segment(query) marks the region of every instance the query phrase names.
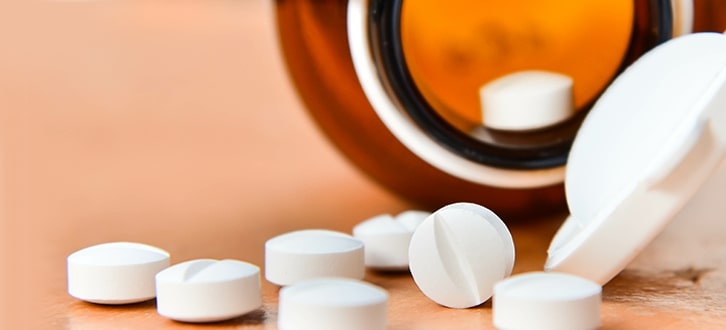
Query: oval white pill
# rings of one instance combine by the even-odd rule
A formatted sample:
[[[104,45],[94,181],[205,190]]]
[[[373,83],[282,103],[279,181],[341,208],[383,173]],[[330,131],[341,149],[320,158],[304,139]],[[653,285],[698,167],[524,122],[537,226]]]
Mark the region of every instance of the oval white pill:
[[[278,285],[287,285],[304,280],[322,277],[342,277],[360,279],[364,277],[365,272],[363,242],[343,233],[327,230],[300,230],[281,235],[268,240],[265,245],[265,276],[268,281]]]
[[[385,290],[362,281],[342,278],[321,278],[301,282],[284,288],[280,290],[279,301],[278,328],[282,330],[336,330],[340,329],[355,330],[381,330],[386,329],[387,321],[387,307],[388,295]]]
[[[401,213],[394,218],[390,215],[386,214],[377,216],[364,221],[357,225],[353,229],[353,236],[364,242],[365,265],[372,268],[383,270],[403,270],[408,269],[408,251],[410,240],[415,230],[420,224],[431,213],[423,211],[410,210]]]
[[[419,289],[428,297],[437,303],[452,308],[466,308],[478,305],[491,298],[494,283],[504,278],[509,273],[514,262],[514,250],[510,233],[499,217],[484,207],[469,203],[456,203],[437,210],[420,225],[412,237],[409,249],[410,270]]]
[[[225,260],[199,259],[181,263],[168,268],[156,275],[157,301],[157,310],[160,315],[179,321],[188,322],[210,322],[226,320],[240,316],[257,309],[262,305],[259,267],[245,262],[234,260]]]
[[[75,252],[67,257],[68,292],[73,297],[90,302],[104,304],[123,304],[139,302],[155,298],[154,276],[169,265],[169,253],[161,249],[140,243],[120,242],[114,242],[91,246]]]
[[[532,70],[517,72],[497,79],[481,87],[480,94],[484,126],[491,128],[503,130],[530,130],[542,128],[556,124],[569,118],[574,114],[573,79],[565,75],[553,72]]]
[[[581,330],[598,328],[601,324],[600,312],[601,300],[601,287],[594,282],[570,274],[560,273],[533,272],[517,275],[495,284],[493,303],[493,318],[494,326],[500,329],[509,329],[513,330],[526,329]]]

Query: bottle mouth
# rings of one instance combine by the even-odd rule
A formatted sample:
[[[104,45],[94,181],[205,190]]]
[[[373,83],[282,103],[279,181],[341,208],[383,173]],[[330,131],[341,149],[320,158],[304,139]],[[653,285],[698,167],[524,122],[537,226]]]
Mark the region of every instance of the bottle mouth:
[[[545,128],[523,131],[510,131],[487,127],[472,120],[460,120],[464,116],[450,115],[458,111],[438,97],[432,86],[422,79],[421,68],[405,38],[418,33],[412,29],[409,17],[413,15],[413,10],[404,6],[403,0],[352,0],[349,4],[349,40],[356,70],[364,90],[374,108],[391,132],[416,154],[436,167],[456,176],[473,181],[485,180],[473,174],[464,174],[469,170],[451,169],[460,166],[441,164],[452,162],[452,158],[460,158],[464,167],[487,167],[505,171],[541,171],[554,170],[565,165],[573,139],[585,116],[597,97],[615,76],[646,51],[671,38],[673,26],[671,0],[635,0],[633,5],[624,48],[615,64],[610,76],[603,79],[602,87],[596,89],[592,97],[581,98],[573,115],[560,123]],[[360,72],[361,62],[371,61],[375,74],[369,79],[362,78]],[[422,135],[438,147],[422,147],[414,140]],[[534,186],[555,183],[562,175],[554,175],[538,183],[525,184]],[[363,10],[362,26],[351,26],[351,16],[361,17],[355,10]],[[408,125],[413,127],[405,128],[399,123],[390,123],[391,111]],[[369,91],[374,83],[386,95],[375,95]],[[432,148],[448,156],[427,156]],[[501,186],[521,186],[515,182],[499,182]],[[379,105],[381,97],[388,99],[388,107]],[[363,46],[352,38],[366,37]],[[355,54],[366,50],[369,54]],[[356,36],[355,30],[363,29]],[[416,133],[405,132],[412,130],[420,131]],[[575,76],[575,86],[579,82]],[[519,68],[512,67],[513,72]],[[432,15],[429,20],[437,17]]]

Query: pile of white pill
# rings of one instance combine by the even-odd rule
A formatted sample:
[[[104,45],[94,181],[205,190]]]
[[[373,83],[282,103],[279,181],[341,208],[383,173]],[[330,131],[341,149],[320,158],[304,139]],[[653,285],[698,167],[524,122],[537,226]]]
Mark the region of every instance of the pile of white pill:
[[[210,322],[226,320],[240,316],[257,309],[262,305],[259,267],[245,262],[234,260],[219,260],[206,259],[192,260],[170,266],[170,254],[162,249],[139,243],[115,242],[96,245],[75,252],[67,257],[67,269],[68,291],[70,295],[78,299],[94,303],[115,305],[142,302],[155,298],[159,314],[175,320],[186,322]]]
[[[469,308],[479,305],[493,297],[493,323],[500,329],[591,329],[600,326],[600,286],[588,280],[561,273],[527,273],[511,277],[515,259],[514,243],[507,227],[495,213],[477,204],[455,203],[433,212],[407,211],[395,216],[384,214],[363,221],[353,228],[352,234],[320,229],[299,230],[270,238],[265,245],[265,277],[269,282],[284,287],[279,291],[278,324],[279,329],[387,329],[388,294],[384,289],[364,281],[366,267],[381,271],[409,270],[416,285],[432,301],[448,308]],[[259,266],[237,260],[196,259],[170,266],[170,254],[159,248],[137,243],[117,242],[92,246],[73,253],[67,259],[69,294],[79,299],[100,304],[126,304],[155,299],[159,315],[181,322],[215,322],[239,317],[258,309],[263,305]]]

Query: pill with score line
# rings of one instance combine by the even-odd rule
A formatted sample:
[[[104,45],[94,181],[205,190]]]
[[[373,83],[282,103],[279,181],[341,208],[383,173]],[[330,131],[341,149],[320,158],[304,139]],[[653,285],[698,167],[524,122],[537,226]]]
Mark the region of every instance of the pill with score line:
[[[452,308],[467,308],[479,305],[491,297],[494,283],[510,275],[514,264],[514,245],[508,229],[497,215],[483,206],[470,203],[455,203],[437,210],[420,225],[412,237],[409,248],[409,267],[417,286],[428,298],[441,305]]]
[[[185,322],[213,322],[226,320],[241,316],[257,309],[262,305],[260,274],[259,267],[243,261],[231,260],[196,259],[177,264],[158,273],[155,278],[157,294],[157,310],[159,314],[174,320]]]

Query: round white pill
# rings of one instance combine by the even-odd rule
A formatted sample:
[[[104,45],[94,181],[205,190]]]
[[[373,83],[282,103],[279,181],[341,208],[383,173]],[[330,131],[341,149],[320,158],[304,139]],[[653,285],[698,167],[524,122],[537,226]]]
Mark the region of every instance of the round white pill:
[[[453,308],[466,308],[478,305],[491,298],[494,284],[509,274],[514,262],[514,247],[509,231],[498,216],[484,207],[470,203],[455,203],[437,210],[422,223],[415,232],[411,240],[409,250],[410,269],[416,284],[423,293],[438,304]]]
[[[268,281],[278,285],[287,285],[304,280],[322,277],[342,277],[360,279],[364,277],[365,271],[363,242],[343,233],[327,230],[300,230],[281,235],[268,240],[265,245],[265,276]]]
[[[226,320],[243,315],[259,308],[262,304],[259,267],[245,262],[234,260],[225,260],[199,259],[181,263],[168,268],[156,275],[157,301],[157,309],[159,314],[177,321],[190,322],[212,322]]]
[[[336,330],[340,329],[357,330],[371,330],[386,329],[387,321],[387,307],[388,295],[385,290],[362,281],[342,278],[321,278],[301,282],[284,288],[280,290],[279,301],[278,328],[282,330]]]
[[[125,242],[114,242],[91,246],[75,252],[67,257],[67,269],[68,291],[71,296],[89,302],[104,304],[124,304],[145,301],[155,297],[154,276],[169,265],[169,253],[161,249],[144,244]]]
[[[510,276],[513,269],[515,258],[515,246],[510,232],[502,220],[492,211],[480,205],[472,203],[461,202],[448,205],[441,208],[440,210],[444,210],[452,208],[455,209],[464,209],[480,215],[497,231],[504,245],[505,261],[505,276]]]
[[[506,130],[532,130],[542,128],[556,124],[569,118],[574,114],[573,79],[568,76],[553,72],[532,70],[516,72],[497,79],[481,87],[480,94],[484,126],[495,129]]]
[[[579,330],[600,328],[601,322],[600,314],[601,298],[601,287],[594,282],[570,274],[560,273],[533,272],[517,275],[497,283],[494,288],[493,307],[493,323],[496,328],[513,330],[528,329]]]
[[[415,230],[421,222],[430,215],[430,212],[411,210],[400,213],[395,217],[385,214],[374,217],[364,221],[357,225],[353,229],[353,236],[364,243],[365,266],[381,270],[405,270],[409,268],[408,251],[410,240]]]

